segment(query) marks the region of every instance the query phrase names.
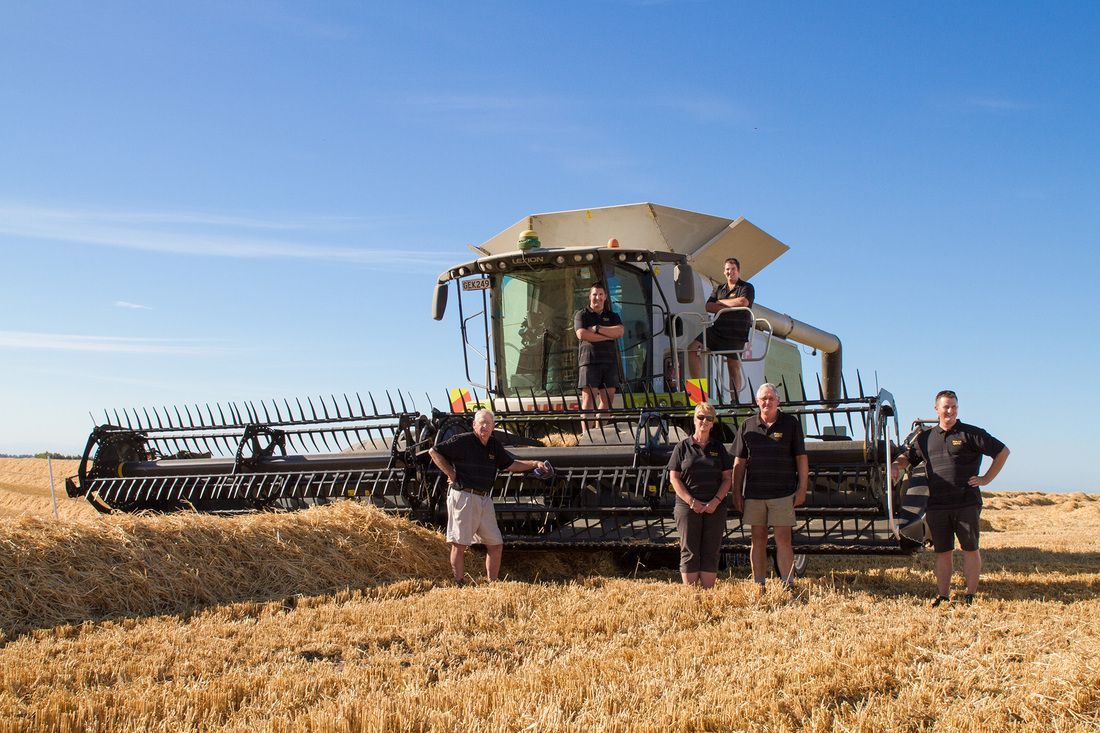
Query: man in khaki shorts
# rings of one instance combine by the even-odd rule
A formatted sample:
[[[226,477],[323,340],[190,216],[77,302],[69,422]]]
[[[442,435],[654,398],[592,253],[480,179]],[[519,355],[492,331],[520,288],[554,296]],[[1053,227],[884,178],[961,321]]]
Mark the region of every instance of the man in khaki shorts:
[[[496,418],[489,409],[479,409],[473,418],[473,432],[457,435],[431,448],[429,454],[434,463],[447,478],[449,488],[447,500],[448,518],[446,537],[451,546],[450,561],[456,583],[461,586],[465,581],[464,553],[467,546],[480,542],[486,546],[486,570],[489,581],[497,580],[502,556],[503,538],[498,527],[491,493],[498,471],[525,472],[538,468],[549,472],[549,466],[543,462],[516,460],[493,433]]]
[[[742,523],[751,526],[751,544],[750,559],[754,581],[763,588],[766,576],[768,529],[773,528],[777,562],[784,584],[789,587],[793,584],[793,566],[792,529],[796,522],[794,508],[805,503],[808,486],[808,461],[801,422],[795,416],[780,412],[778,391],[774,385],[765,382],[757,391],[756,397],[759,413],[746,420],[739,428],[733,448],[735,458],[733,484],[734,506],[742,515]]]

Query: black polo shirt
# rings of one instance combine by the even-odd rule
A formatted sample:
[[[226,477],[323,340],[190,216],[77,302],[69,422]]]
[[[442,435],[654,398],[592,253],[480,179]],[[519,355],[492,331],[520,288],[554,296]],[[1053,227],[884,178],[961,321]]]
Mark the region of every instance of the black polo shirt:
[[[444,456],[454,465],[459,484],[466,487],[486,491],[492,488],[499,470],[507,469],[515,460],[495,435],[491,435],[486,444],[482,444],[476,434],[470,432],[457,435],[435,446],[435,450]]]
[[[979,474],[982,456],[995,457],[1005,448],[1004,444],[981,428],[957,421],[950,430],[944,431],[938,424],[929,429],[922,431],[909,447],[907,457],[911,465],[927,464],[929,494],[928,507],[947,509],[980,506],[982,502],[980,488],[968,486],[968,479]]]
[[[770,427],[765,426],[758,413],[744,421],[738,431],[734,445],[734,456],[748,460],[744,491],[745,498],[760,499],[782,498],[794,494],[798,487],[796,456],[806,455],[804,432],[800,422],[795,416],[778,411],[776,420]]]
[[[617,339],[599,342],[579,341],[578,358],[578,366],[593,364],[615,364],[618,358]],[[574,331],[581,329],[589,329],[597,324],[602,328],[612,326],[623,325],[620,316],[609,308],[605,308],[600,314],[586,307],[576,312],[574,316]]]
[[[677,443],[672,453],[667,467],[669,471],[680,471],[680,477],[691,496],[706,503],[715,497],[721,484],[723,472],[732,469],[733,461],[721,441],[715,438],[710,438],[705,446],[699,446],[691,436]]]
[[[713,325],[715,335],[724,341],[743,343],[748,340],[748,336],[753,325],[752,318],[748,312],[738,311],[723,314],[716,319]],[[743,297],[747,299],[750,307],[754,304],[755,290],[752,284],[739,279],[731,289],[725,281],[716,287],[707,302],[716,303],[721,300]]]

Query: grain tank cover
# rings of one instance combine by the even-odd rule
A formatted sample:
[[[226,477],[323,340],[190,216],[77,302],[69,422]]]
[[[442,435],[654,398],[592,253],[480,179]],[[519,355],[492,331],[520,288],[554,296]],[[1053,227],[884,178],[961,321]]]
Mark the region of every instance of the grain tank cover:
[[[543,248],[600,247],[615,237],[624,248],[674,252],[686,255],[696,272],[716,282],[724,281],[723,269],[724,259],[733,256],[740,261],[742,278],[750,279],[790,248],[741,216],[735,220],[648,203],[626,205],[529,215],[483,243],[480,248],[492,255],[513,251],[520,236],[525,230],[536,230]]]

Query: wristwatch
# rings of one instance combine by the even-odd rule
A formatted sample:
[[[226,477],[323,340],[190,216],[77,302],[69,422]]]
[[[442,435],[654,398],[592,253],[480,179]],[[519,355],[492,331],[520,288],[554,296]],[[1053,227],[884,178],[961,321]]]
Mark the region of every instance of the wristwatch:
[[[599,334],[600,327],[597,323],[594,327],[594,333]]]

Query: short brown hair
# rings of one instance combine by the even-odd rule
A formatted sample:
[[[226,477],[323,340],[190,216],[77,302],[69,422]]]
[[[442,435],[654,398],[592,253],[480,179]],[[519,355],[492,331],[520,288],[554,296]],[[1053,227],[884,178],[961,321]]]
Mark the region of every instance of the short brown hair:
[[[952,390],[945,389],[938,392],[934,401],[934,404],[938,404],[939,400],[942,398],[948,398],[957,400],[957,394]]]
[[[740,271],[740,264],[738,259],[734,257],[730,257],[725,259],[724,263],[733,263]]]

